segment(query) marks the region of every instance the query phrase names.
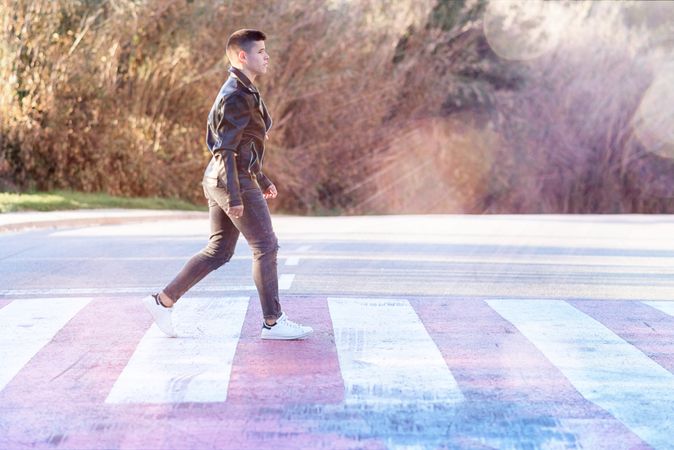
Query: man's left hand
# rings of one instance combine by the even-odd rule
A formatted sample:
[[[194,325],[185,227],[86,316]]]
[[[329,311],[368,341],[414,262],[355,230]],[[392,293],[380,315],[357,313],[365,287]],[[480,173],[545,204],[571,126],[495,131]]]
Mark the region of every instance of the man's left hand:
[[[272,184],[265,190],[264,194],[264,198],[267,199],[273,199],[277,197],[278,193],[276,188],[274,184]]]

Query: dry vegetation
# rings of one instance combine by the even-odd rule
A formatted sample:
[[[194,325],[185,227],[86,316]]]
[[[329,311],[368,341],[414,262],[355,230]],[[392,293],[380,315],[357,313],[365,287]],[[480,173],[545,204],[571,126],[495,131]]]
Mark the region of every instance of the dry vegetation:
[[[474,1],[438,1],[423,29],[410,29],[400,41],[395,70],[407,77],[403,91],[398,138],[387,153],[390,170],[368,188],[367,210],[418,212],[542,212],[579,213],[674,212],[674,69],[666,63],[674,59],[674,2],[588,2]]]
[[[555,2],[561,9],[552,15],[539,11],[556,32],[512,35],[514,28],[506,27],[521,10],[496,7],[484,1],[271,0],[214,2],[205,0],[80,0],[2,0],[0,59],[0,190],[63,188],[128,196],[175,196],[199,202],[201,173],[209,157],[203,143],[205,117],[226,74],[227,62],[223,59],[226,36],[240,27],[257,27],[267,32],[273,70],[259,84],[275,121],[265,168],[283,195],[272,204],[277,209],[302,213],[481,212],[672,212],[673,180],[671,124],[672,101],[660,112],[643,99],[671,96],[663,66],[671,58],[672,11],[643,4]],[[498,45],[503,35],[520,47]]]
[[[669,95],[669,104],[645,123],[640,123],[638,110],[646,106],[645,95],[659,74],[668,76],[670,83],[674,82],[674,72],[666,70],[665,63],[673,57],[674,3],[665,6],[658,19],[659,5],[610,2],[562,4],[557,20],[563,24],[556,41],[543,55],[526,62],[527,82],[523,89],[498,93],[495,99],[497,133],[509,143],[497,151],[497,158],[508,163],[492,167],[493,177],[503,181],[493,185],[487,206],[489,211],[580,212],[674,212],[674,134],[667,140],[660,122],[662,116],[669,117],[667,127],[669,133],[674,122],[674,94],[660,89],[660,95]],[[647,20],[627,27],[630,9],[634,16]],[[669,44],[661,47],[656,41],[663,36],[670,36]],[[648,131],[661,134],[650,141],[642,138]]]

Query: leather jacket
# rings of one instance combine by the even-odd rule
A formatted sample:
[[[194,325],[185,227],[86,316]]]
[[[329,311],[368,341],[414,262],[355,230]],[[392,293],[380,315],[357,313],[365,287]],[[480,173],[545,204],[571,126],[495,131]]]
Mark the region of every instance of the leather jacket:
[[[272,183],[262,172],[265,149],[264,145],[266,136],[272,125],[272,120],[259,92],[242,71],[231,66],[229,77],[221,88],[210,111],[207,122],[206,144],[213,156],[204,174],[204,183],[226,189],[229,195],[229,207],[242,205],[238,176],[247,176],[257,181],[263,193]]]

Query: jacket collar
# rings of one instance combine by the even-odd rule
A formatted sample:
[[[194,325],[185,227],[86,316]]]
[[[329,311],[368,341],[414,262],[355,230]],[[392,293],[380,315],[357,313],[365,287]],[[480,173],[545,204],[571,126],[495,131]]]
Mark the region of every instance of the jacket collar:
[[[259,93],[255,87],[246,75],[242,71],[235,67],[231,67],[227,70],[242,83],[249,91],[255,93]]]
[[[232,76],[238,79],[244,86],[248,90],[255,95],[258,101],[258,105],[263,116],[265,122],[266,130],[268,131],[271,129],[273,122],[264,102],[261,97],[259,92],[257,89],[248,78],[242,71],[234,67],[230,67],[228,70]]]

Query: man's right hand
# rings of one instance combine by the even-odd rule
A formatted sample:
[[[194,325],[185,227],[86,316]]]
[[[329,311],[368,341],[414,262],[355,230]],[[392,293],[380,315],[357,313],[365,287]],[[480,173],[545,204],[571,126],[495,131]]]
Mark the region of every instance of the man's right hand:
[[[226,213],[233,218],[237,219],[243,216],[244,210],[244,205],[240,205],[238,206],[229,207],[226,209]]]

